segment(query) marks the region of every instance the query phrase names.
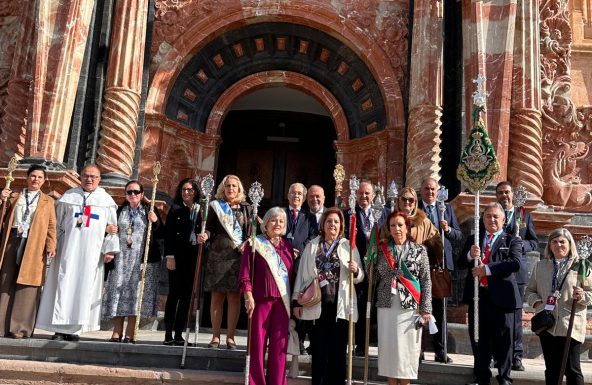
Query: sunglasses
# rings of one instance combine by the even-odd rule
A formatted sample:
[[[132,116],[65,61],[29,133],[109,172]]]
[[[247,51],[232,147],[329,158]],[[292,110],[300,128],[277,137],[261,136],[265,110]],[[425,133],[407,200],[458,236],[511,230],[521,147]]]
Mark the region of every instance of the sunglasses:
[[[127,193],[126,194],[130,196],[133,195],[139,195],[143,192],[139,190],[129,190],[125,192]]]
[[[412,197],[401,197],[400,200],[407,203],[414,203],[415,201],[416,200]]]

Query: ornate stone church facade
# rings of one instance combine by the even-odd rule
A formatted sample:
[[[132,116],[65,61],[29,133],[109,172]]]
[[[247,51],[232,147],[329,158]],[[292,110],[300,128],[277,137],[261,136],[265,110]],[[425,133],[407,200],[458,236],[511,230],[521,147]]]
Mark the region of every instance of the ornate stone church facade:
[[[471,95],[477,74],[485,75],[488,95],[485,121],[503,171],[497,181],[506,179],[526,187],[539,233],[567,224],[577,234],[589,233],[592,207],[592,166],[590,149],[592,122],[592,0],[514,0],[510,1],[392,0],[0,0],[0,168],[16,153],[23,164],[44,163],[50,168],[50,189],[58,194],[77,183],[78,172],[84,163],[97,163],[104,175],[102,183],[118,195],[124,182],[136,177],[149,187],[154,161],[163,164],[158,190],[161,200],[171,196],[181,178],[230,172],[238,174],[246,185],[261,179],[274,204],[282,202],[288,182],[320,183],[332,190],[330,176],[335,163],[343,164],[348,175],[353,174],[387,185],[391,180],[418,188],[421,180],[431,175],[450,187],[460,218],[471,216],[472,198],[456,178],[456,168],[466,133],[470,128]],[[275,112],[267,136],[257,136],[257,127],[265,125],[261,114],[236,110],[241,101],[267,92],[286,111],[297,111],[287,94],[303,98],[321,109],[322,120],[309,113],[294,119]],[[15,184],[24,183],[24,169],[18,169]],[[308,143],[321,143],[320,149],[307,153]],[[272,107],[255,97],[253,102]]]

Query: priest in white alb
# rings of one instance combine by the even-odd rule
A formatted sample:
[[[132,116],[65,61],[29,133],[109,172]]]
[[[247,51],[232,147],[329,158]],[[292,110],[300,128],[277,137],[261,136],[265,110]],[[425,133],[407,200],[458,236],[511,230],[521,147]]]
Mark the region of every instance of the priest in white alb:
[[[52,339],[57,340],[77,341],[81,333],[100,329],[100,311],[104,272],[104,263],[110,262],[119,251],[119,241],[117,235],[110,234],[106,235],[106,227],[117,223],[116,213],[117,205],[108,193],[102,188],[98,187],[100,180],[100,170],[94,165],[86,165],[81,172],[81,186],[66,191],[56,204],[58,243],[58,247],[55,259],[50,265],[42,295],[36,327],[56,333]]]

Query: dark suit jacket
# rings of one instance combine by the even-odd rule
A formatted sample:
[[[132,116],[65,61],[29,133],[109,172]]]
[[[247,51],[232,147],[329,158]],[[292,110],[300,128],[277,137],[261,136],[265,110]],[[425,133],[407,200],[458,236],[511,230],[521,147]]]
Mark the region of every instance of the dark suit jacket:
[[[538,240],[532,219],[529,213],[525,213],[525,222],[526,226],[519,229],[519,235],[522,240],[523,248],[523,254],[521,260],[521,266],[520,271],[516,274],[517,281],[519,285],[526,285],[528,282],[528,268],[526,262],[525,256],[524,254],[531,251],[536,251],[538,247]],[[515,235],[517,210],[514,206],[514,215],[511,220],[504,229],[505,232],[512,235]]]
[[[462,233],[457,219],[454,212],[453,208],[450,204],[445,202],[446,212],[445,210],[443,219],[448,222],[450,229],[449,233],[445,233],[444,251],[445,261],[445,267],[450,271],[454,270],[454,259],[451,241],[459,242],[462,238]],[[436,201],[437,221],[436,228],[440,231],[440,222],[442,218]],[[427,213],[421,198],[418,204],[418,208]]]
[[[493,244],[489,260],[487,264],[492,274],[488,277],[488,286],[492,302],[499,308],[511,311],[522,307],[522,302],[518,287],[514,273],[520,269],[520,261],[522,254],[522,241],[518,238],[505,233],[502,233]],[[470,271],[473,266],[473,261],[468,261],[467,256],[471,246],[475,242],[472,236],[467,239],[465,247],[458,261],[458,268],[469,268],[467,275],[463,299],[463,302],[469,304],[473,302],[474,284],[474,279]],[[480,245],[482,245],[485,232],[480,232]]]
[[[359,252],[361,260],[363,265],[365,265],[364,261],[366,254],[368,246],[368,240],[365,235],[364,230],[364,225],[362,213],[362,209],[357,205],[356,206],[356,242],[356,246]],[[344,212],[345,222],[345,237],[349,239],[350,210],[348,209]],[[390,210],[385,207],[382,212],[381,216],[378,222],[379,231],[390,212]]]
[[[291,245],[301,253],[303,252],[306,245],[309,241],[318,235],[316,217],[308,212],[305,211],[301,208],[298,213],[297,221],[292,220],[292,214],[289,207],[284,209],[286,213],[287,217],[286,235],[283,238],[290,241]]]
[[[303,207],[302,205],[302,210],[307,213],[314,217],[315,221],[317,224],[317,235],[319,231],[320,233],[320,223],[318,222],[316,222],[316,215],[309,210],[311,209],[307,206],[309,205],[304,205]],[[327,210],[327,207],[323,206],[323,212]]]

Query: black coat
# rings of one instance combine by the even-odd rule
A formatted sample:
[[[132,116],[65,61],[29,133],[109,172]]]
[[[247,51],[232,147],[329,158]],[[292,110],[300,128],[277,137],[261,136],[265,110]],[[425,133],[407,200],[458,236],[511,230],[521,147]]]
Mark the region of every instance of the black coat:
[[[290,241],[291,245],[301,253],[303,252],[306,245],[309,241],[318,235],[316,217],[312,214],[302,209],[299,210],[297,219],[295,222],[292,218],[292,214],[289,207],[285,209],[287,219],[286,234],[283,238]]]
[[[194,228],[190,216],[190,209],[183,204],[173,204],[167,216],[165,241],[164,244],[165,256],[173,255],[178,268],[183,264],[187,265],[190,259],[195,258],[197,249],[197,245],[191,245],[190,238],[192,230],[199,235],[203,206],[200,211]]]
[[[362,209],[356,204],[356,246],[359,252],[362,263],[365,265],[365,261],[364,263],[369,241],[366,237],[364,230],[364,220],[362,214]],[[344,227],[345,225],[345,236],[348,240],[350,237],[350,232],[349,228],[350,222],[350,209],[347,209],[344,214],[345,220]],[[385,207],[382,211],[382,213],[378,222],[379,233],[380,232],[380,228],[390,213],[389,209]]]
[[[531,251],[537,251],[538,245],[538,240],[532,219],[530,213],[525,213],[525,227],[521,227],[519,230],[519,235],[522,240],[523,248],[523,254],[521,260],[521,267],[516,278],[519,285],[526,285],[528,282],[528,268],[524,254]],[[505,226],[504,231],[509,234],[515,235],[517,210],[514,207],[514,215],[509,223]]]
[[[520,268],[520,261],[522,254],[522,241],[518,238],[505,233],[502,233],[493,244],[489,260],[487,264],[492,274],[488,277],[488,286],[493,303],[498,307],[510,311],[522,307],[522,302],[515,276],[515,274]],[[470,271],[471,271],[474,261],[468,261],[468,255],[470,248],[474,243],[474,239],[471,235],[467,240],[465,247],[458,261],[458,267],[462,269],[466,268],[470,269],[467,275],[463,298],[463,302],[468,304],[473,302],[474,284],[474,279]],[[482,245],[485,232],[480,232],[480,245]]]

